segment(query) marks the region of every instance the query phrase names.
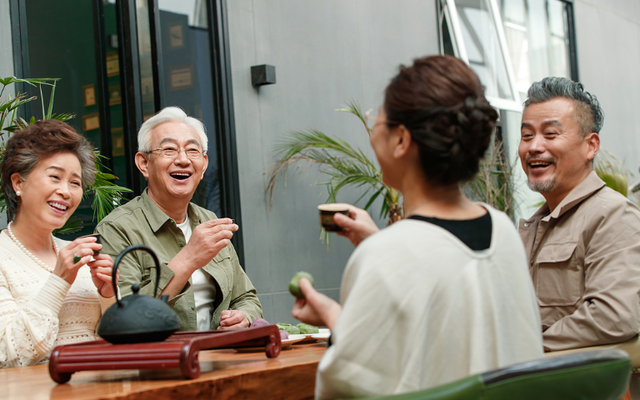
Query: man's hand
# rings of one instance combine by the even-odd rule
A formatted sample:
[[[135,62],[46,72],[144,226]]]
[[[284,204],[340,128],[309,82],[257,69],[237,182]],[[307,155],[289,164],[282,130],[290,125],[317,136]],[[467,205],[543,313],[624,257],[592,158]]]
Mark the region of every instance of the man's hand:
[[[180,293],[193,273],[198,269],[203,267],[217,255],[219,251],[226,247],[229,243],[234,234],[239,228],[230,218],[219,218],[202,223],[195,228],[189,241],[185,246],[172,260],[167,266],[174,271],[174,276],[164,289],[161,294],[168,294],[170,299],[174,297]]]
[[[327,296],[315,290],[307,278],[301,278],[299,281],[300,288],[305,297],[304,299],[297,299],[292,310],[292,316],[297,319],[305,323],[317,326],[326,326],[330,329],[332,329],[341,312],[341,305]]]
[[[248,328],[250,325],[245,313],[240,310],[224,310],[221,312],[220,323],[218,329],[219,330],[231,329]]]
[[[355,247],[356,247],[366,238],[379,231],[379,229],[369,214],[365,210],[349,205],[349,217],[337,212],[334,216],[334,220],[337,225],[344,229],[336,234],[346,237],[350,240]]]
[[[186,259],[190,263],[191,269],[191,273],[207,264],[212,259],[224,248],[229,244],[234,232],[240,228],[230,218],[220,218],[211,220],[198,225],[193,231],[192,235],[188,243],[176,256]]]

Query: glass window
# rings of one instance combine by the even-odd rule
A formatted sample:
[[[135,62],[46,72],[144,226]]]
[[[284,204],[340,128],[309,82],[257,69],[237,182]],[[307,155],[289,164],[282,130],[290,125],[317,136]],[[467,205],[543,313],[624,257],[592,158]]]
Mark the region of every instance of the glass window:
[[[509,109],[519,109],[519,94],[515,91],[511,69],[511,60],[508,56],[500,16],[494,0],[442,0],[442,4],[444,16],[440,18],[443,34],[443,48],[453,50],[454,54],[467,62],[478,75],[486,90],[486,95],[492,105],[498,108]]]
[[[500,7],[506,40],[514,71],[516,87],[522,98],[526,98],[526,92],[532,83],[548,76],[558,76],[571,78],[571,65],[569,51],[570,46],[568,30],[568,6],[565,2],[558,0],[500,0]]]
[[[124,149],[122,126],[121,93],[119,74],[119,55],[115,38],[117,28],[115,6],[109,3],[104,4],[103,28],[107,37],[114,36],[115,42],[105,41],[105,65],[101,65],[100,58],[95,55],[101,51],[96,39],[95,12],[95,2],[89,1],[62,0],[53,2],[46,0],[29,0],[25,5],[26,35],[22,38],[23,54],[22,62],[26,65],[23,77],[41,78],[45,77],[60,78],[55,89],[54,113],[71,113],[76,116],[67,122],[85,136],[107,159],[101,161],[113,168],[112,172],[118,177],[116,184],[127,186],[123,154],[116,152]],[[95,226],[90,200],[85,198],[73,215],[83,222],[85,228],[70,237],[92,233]],[[39,119],[43,117],[39,99],[31,103],[30,114]],[[108,78],[108,88],[103,86],[99,71],[105,67]],[[48,101],[51,88],[43,87],[43,97]],[[34,95],[41,97],[37,88],[26,87]],[[111,118],[106,118],[104,109],[109,109]],[[108,149],[113,135],[112,154]]]
[[[154,88],[160,88],[160,107],[175,106],[182,108],[187,114],[200,120],[204,123],[208,138],[208,152],[209,164],[203,180],[198,187],[192,201],[197,204],[221,215],[220,169],[218,164],[218,140],[215,127],[213,73],[211,63],[211,50],[207,3],[203,0],[160,0],[156,2],[158,8],[157,37],[153,39],[150,32],[149,11],[147,0],[137,0],[138,40],[143,111],[145,120],[154,115],[156,111]],[[151,39],[156,41],[158,48],[159,76],[154,76]]]

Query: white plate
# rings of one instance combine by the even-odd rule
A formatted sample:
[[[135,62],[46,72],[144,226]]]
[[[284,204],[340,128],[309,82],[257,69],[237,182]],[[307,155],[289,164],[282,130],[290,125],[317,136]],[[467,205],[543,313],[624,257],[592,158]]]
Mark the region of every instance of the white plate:
[[[329,338],[331,334],[329,333],[321,333],[317,334],[311,335],[312,338],[316,340],[325,341]]]
[[[316,334],[305,334],[300,336],[305,336],[305,339],[301,342],[299,343],[303,344],[310,343],[314,343],[318,341],[319,340],[327,340],[327,339],[330,335],[330,330],[325,328],[319,329],[319,332]],[[320,336],[322,338],[317,338],[316,336]]]

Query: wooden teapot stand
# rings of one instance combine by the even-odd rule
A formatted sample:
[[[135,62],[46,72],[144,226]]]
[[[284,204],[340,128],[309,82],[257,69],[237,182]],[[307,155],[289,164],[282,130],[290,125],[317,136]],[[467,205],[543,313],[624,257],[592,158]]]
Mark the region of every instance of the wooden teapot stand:
[[[72,374],[79,371],[95,370],[142,369],[164,369],[179,368],[183,377],[189,379],[197,378],[200,374],[198,355],[200,350],[227,348],[258,347],[264,346],[267,358],[277,358],[281,350],[280,332],[275,324],[262,327],[232,330],[193,332],[177,332],[161,342],[126,344],[113,344],[100,340],[68,345],[61,345],[54,348],[49,363],[49,374],[56,383],[65,383],[70,380]]]

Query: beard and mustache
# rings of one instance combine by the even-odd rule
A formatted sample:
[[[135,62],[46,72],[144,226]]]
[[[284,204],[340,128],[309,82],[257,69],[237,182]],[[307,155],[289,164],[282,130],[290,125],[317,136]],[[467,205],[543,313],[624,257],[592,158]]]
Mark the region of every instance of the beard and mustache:
[[[538,192],[542,194],[552,191],[556,188],[557,182],[555,176],[553,176],[542,182],[538,181],[532,181],[528,176],[527,183],[529,188],[533,191]],[[556,163],[554,159],[536,159],[536,161],[546,162],[551,165]],[[525,160],[528,165],[530,160],[529,157]]]

